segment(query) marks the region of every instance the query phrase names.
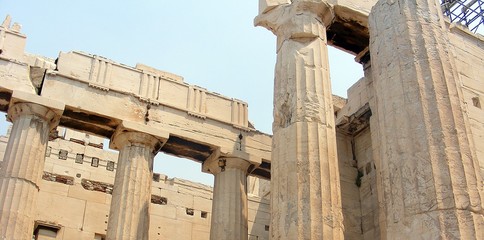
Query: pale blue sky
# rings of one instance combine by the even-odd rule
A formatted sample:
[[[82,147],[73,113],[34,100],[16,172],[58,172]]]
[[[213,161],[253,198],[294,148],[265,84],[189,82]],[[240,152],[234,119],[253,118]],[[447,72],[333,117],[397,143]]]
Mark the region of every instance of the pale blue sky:
[[[0,22],[10,13],[13,22],[22,24],[22,32],[28,36],[26,51],[56,59],[59,52],[78,50],[102,56],[124,64],[132,66],[141,63],[183,76],[187,83],[197,85],[226,96],[243,100],[249,104],[249,120],[261,131],[271,133],[273,85],[275,58],[275,37],[265,29],[253,26],[253,18],[258,14],[258,0],[232,0],[206,1],[194,0],[150,1],[146,0],[136,1],[93,0],[75,1],[45,0],[41,1],[7,0],[0,0]],[[361,66],[355,63],[352,56],[341,51],[330,48],[330,62],[333,93],[346,97],[346,89],[363,76]],[[171,177],[179,177],[193,180],[212,185],[214,179],[210,175],[201,173],[199,164],[192,161],[170,158],[159,153],[155,161],[155,172],[162,172]],[[2,119],[0,126],[0,134],[5,134],[6,126]]]

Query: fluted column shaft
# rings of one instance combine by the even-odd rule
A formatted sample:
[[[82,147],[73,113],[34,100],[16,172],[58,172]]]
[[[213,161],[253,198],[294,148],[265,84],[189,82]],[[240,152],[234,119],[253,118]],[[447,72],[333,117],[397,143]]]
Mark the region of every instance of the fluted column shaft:
[[[329,5],[307,1],[293,1],[292,4],[277,7],[263,15],[259,15],[258,24],[272,30],[278,36],[278,45],[274,93],[274,113],[271,172],[271,239],[343,239],[343,226],[339,174],[337,155],[334,118],[327,51],[326,26],[332,20]]]
[[[155,147],[160,141],[156,138],[147,134],[136,132],[124,132],[112,138],[119,150],[119,154],[112,197],[109,217],[108,222],[107,239],[114,240],[118,239],[135,240],[147,240],[149,237],[149,211],[151,200],[151,189],[153,170],[153,161],[155,154]]]
[[[3,165],[0,171],[0,239],[31,239],[33,232],[36,202],[39,189],[39,184],[44,168],[45,153],[47,145],[50,130],[56,126],[59,116],[58,112],[54,111],[47,107],[32,103],[17,103],[10,107],[8,113],[8,117],[13,123],[13,127],[7,145],[3,161]]]
[[[250,165],[250,162],[237,158],[222,158],[214,160],[216,161],[210,169],[210,172],[215,175],[214,184],[211,221],[210,240],[232,240],[230,239],[244,240],[248,240],[248,213],[247,190],[247,170]],[[225,166],[222,168],[218,166],[218,161],[222,161]]]
[[[379,124],[377,130],[380,137],[379,158],[381,162],[377,169],[381,184],[380,198],[380,225],[382,239],[404,239],[410,236],[417,236],[421,239],[484,239],[484,227],[481,180],[476,156],[470,146],[468,124],[463,107],[459,80],[448,41],[439,2],[435,0],[400,0],[386,1],[381,0],[374,6],[370,15],[370,50]]]

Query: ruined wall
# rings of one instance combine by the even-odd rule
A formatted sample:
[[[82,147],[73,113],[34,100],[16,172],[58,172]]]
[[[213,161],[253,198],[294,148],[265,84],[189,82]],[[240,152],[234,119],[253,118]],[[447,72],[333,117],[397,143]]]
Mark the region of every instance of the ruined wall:
[[[481,175],[484,179],[484,91],[484,79],[481,77],[484,76],[484,36],[473,34],[462,27],[452,24],[450,27],[449,37],[456,57],[455,62],[461,83],[463,96],[462,96],[467,112],[472,135],[474,142],[477,157],[479,161]]]
[[[59,128],[59,138],[50,142],[47,149],[43,179],[41,182],[37,208],[36,222],[41,226],[36,232],[46,239],[102,239],[106,233],[112,191],[116,168],[117,152],[102,149],[103,139],[78,132]],[[150,239],[204,240],[209,239],[212,195],[212,187],[182,179],[170,178],[162,174],[154,174],[153,180],[150,228]],[[249,239],[268,239],[270,214],[268,199],[259,198],[259,192],[250,192],[249,197]],[[3,154],[7,141],[7,137],[0,137],[0,159],[3,159]],[[52,231],[57,233],[52,236]]]
[[[374,147],[372,143],[372,133],[370,125],[371,115],[373,110],[370,106],[374,97],[373,94],[371,75],[365,74],[365,78],[362,78],[349,88],[347,92],[349,98],[343,108],[336,113],[336,123],[338,127],[337,142],[338,140],[338,151],[343,209],[345,225],[345,239],[379,239],[378,214],[378,201],[374,151]]]
[[[345,230],[344,235],[346,239],[361,239],[361,213],[360,194],[356,182],[358,173],[357,170],[356,162],[352,153],[352,137],[341,133],[342,132],[337,132],[337,145],[339,165],[340,177],[341,195]]]

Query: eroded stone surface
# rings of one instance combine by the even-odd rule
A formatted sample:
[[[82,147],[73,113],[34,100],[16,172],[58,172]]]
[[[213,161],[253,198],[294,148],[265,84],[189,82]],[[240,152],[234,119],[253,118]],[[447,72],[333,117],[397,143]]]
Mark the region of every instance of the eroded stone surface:
[[[452,239],[482,239],[484,227],[482,181],[478,169],[479,164],[475,153],[470,144],[469,127],[465,110],[461,104],[461,91],[452,52],[448,44],[448,38],[437,1],[398,1],[379,1],[370,14],[370,26],[371,40],[370,49],[374,83],[377,96],[378,130],[380,145],[378,154],[381,161],[377,167],[381,183],[379,195],[382,206],[380,214],[380,226],[383,239],[401,239],[412,235],[427,239],[441,238]]]
[[[129,129],[124,129],[125,126],[130,124],[126,124],[115,133],[112,139],[112,145],[120,150],[113,192],[113,196],[111,202],[110,215],[108,223],[107,239],[142,239],[146,240],[149,239],[149,227],[150,221],[149,217],[151,198],[151,187],[153,172],[153,160],[156,153],[160,147],[160,140],[154,136],[139,132],[135,132]]]
[[[343,239],[343,225],[338,164],[336,153],[336,139],[327,54],[326,27],[332,22],[332,10],[326,2],[304,1],[294,1],[289,5],[280,5],[256,18],[256,23],[269,29],[277,36],[278,45],[274,94],[274,105],[273,140],[271,174],[271,239]]]
[[[368,48],[368,14],[376,0],[348,0],[307,1],[260,0],[260,15],[255,22],[268,28],[278,36],[278,58],[274,146],[274,161],[281,159],[282,165],[272,165],[273,179],[279,183],[272,193],[272,198],[287,204],[275,211],[276,218],[285,220],[269,226],[270,210],[267,199],[271,194],[266,180],[251,178],[249,182],[247,221],[248,239],[267,239],[271,230],[275,239],[290,232],[292,239],[320,239],[320,229],[326,236],[343,237],[340,226],[327,235],[329,225],[339,216],[326,206],[338,206],[336,192],[340,189],[345,239],[370,239],[454,237],[482,239],[482,176],[484,172],[484,116],[483,111],[484,39],[454,24],[442,25],[443,21],[432,1],[418,1],[418,8],[412,5],[415,1],[381,1],[373,12],[372,47]],[[181,77],[142,65],[129,67],[98,56],[78,52],[62,53],[58,61],[24,53],[25,37],[8,19],[0,28],[0,111],[6,111],[16,101],[12,94],[19,90],[30,93],[43,93],[33,102],[40,103],[47,97],[66,103],[67,107],[60,120],[63,125],[80,129],[83,133],[56,134],[46,151],[45,180],[40,180],[35,219],[40,225],[56,228],[58,239],[101,239],[106,233],[114,174],[119,167],[116,153],[101,150],[103,140],[85,134],[90,133],[109,138],[123,121],[132,121],[152,129],[164,130],[171,134],[163,149],[168,153],[186,157],[201,162],[214,157],[218,148],[225,154],[235,150],[264,159],[254,173],[269,179],[271,167],[271,137],[256,131],[248,121],[247,105],[241,101],[221,96],[203,88],[184,83]],[[211,187],[158,175],[151,183],[150,239],[209,239],[212,218]],[[348,100],[330,98],[326,59],[326,43],[357,54],[357,61],[363,64],[366,75],[348,90]],[[229,200],[238,199],[239,191],[213,196]],[[242,174],[226,174],[240,177],[222,182],[243,182]],[[233,218],[216,213],[234,228]],[[333,111],[329,105],[333,105],[337,124],[331,123]],[[333,156],[336,137],[338,162]],[[0,169],[8,168],[8,162],[0,162]],[[0,146],[0,154],[10,150]],[[456,56],[454,64],[447,56]],[[58,118],[50,123],[50,128],[58,122]],[[0,136],[0,143],[6,143],[6,139]],[[318,181],[329,175],[329,181]],[[298,182],[297,188],[288,183]]]
[[[34,225],[36,204],[39,188],[39,183],[43,175],[44,163],[44,157],[48,140],[49,132],[58,123],[59,115],[64,109],[56,106],[62,104],[48,104],[48,101],[44,101],[45,105],[30,102],[34,100],[41,102],[39,97],[28,94],[13,94],[14,98],[10,107],[8,115],[9,119],[13,122],[13,126],[7,146],[0,171],[0,238],[5,239],[27,239],[31,238]]]

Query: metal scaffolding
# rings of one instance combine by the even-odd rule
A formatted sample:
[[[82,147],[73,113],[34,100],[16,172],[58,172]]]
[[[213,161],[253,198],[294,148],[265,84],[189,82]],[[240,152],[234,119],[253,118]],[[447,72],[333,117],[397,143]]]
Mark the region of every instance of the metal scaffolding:
[[[444,14],[449,18],[451,22],[459,23],[465,26],[471,31],[476,33],[479,29],[481,33],[484,29],[484,5],[484,0],[441,0],[441,6]]]

